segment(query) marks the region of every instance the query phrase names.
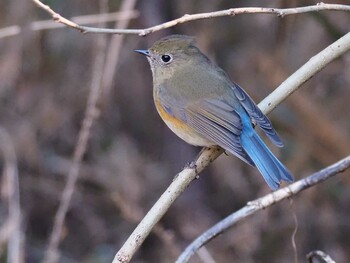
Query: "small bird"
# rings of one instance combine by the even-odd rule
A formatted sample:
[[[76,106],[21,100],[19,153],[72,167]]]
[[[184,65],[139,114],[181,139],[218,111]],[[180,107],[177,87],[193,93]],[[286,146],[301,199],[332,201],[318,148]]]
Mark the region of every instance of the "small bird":
[[[217,145],[259,170],[269,187],[274,190],[278,189],[281,181],[293,182],[293,178],[291,174],[283,164],[277,159],[260,138],[254,129],[252,122],[254,120],[276,146],[282,147],[283,143],[269,120],[262,112],[246,92],[237,84],[231,81],[226,73],[206,56],[195,45],[194,37],[179,35],[170,35],[157,41],[147,50],[134,50],[146,56],[151,67],[153,80],[153,94],[155,105],[159,114],[168,127],[178,136],[191,145],[208,147]]]

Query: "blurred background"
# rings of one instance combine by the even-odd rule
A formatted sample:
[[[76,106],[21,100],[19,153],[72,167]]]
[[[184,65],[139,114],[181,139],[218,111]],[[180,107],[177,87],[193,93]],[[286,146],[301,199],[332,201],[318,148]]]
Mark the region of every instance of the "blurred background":
[[[0,37],[0,126],[2,130],[2,142],[0,169],[5,170],[6,147],[13,145],[17,163],[21,210],[21,228],[24,262],[40,262],[44,257],[56,212],[72,161],[92,82],[100,77],[96,59],[106,56],[101,95],[98,101],[98,116],[92,127],[86,153],[80,167],[79,178],[65,223],[60,249],[61,255],[59,262],[111,262],[115,254],[141,219],[187,162],[191,161],[200,150],[181,141],[167,128],[158,115],[153,104],[151,71],[145,58],[135,53],[133,49],[146,49],[156,40],[163,36],[175,33],[195,36],[200,49],[218,64],[258,102],[271,92],[290,75],[317,53],[349,31],[350,18],[348,13],[327,11],[288,16],[282,19],[272,15],[255,14],[204,20],[183,24],[143,37],[132,35],[113,37],[109,35],[83,34],[69,28],[41,29],[33,30],[32,22],[52,19],[30,1],[14,0],[3,0],[0,12],[0,29],[18,24],[21,33]],[[298,231],[296,235],[297,256],[301,262],[305,262],[305,255],[312,250],[320,249],[331,255],[336,262],[348,262],[350,258],[350,176],[348,171],[298,195],[291,201],[285,201],[258,213],[214,240],[205,247],[217,262],[292,262],[294,258],[291,238],[295,227],[293,212],[298,220]],[[269,115],[285,144],[285,148],[277,149],[264,137],[265,141],[282,162],[291,170],[296,179],[300,179],[333,163],[350,153],[349,99],[350,95],[350,52],[330,64],[308,82]],[[270,192],[258,171],[248,166],[233,156],[222,155],[194,181],[181,197],[177,200],[139,250],[132,262],[174,262],[181,251],[197,236],[218,221],[252,200]],[[65,17],[97,14],[101,12],[116,12],[122,8],[135,10],[116,23],[131,28],[146,28],[190,13],[207,12],[234,7],[259,6],[282,8],[314,4],[318,1],[273,0],[269,1],[202,1],[170,0],[109,1],[107,10],[106,1],[61,1],[51,0],[44,2]],[[8,216],[8,182],[4,174],[1,178],[2,199],[0,206],[1,231],[6,231],[5,223]],[[1,262],[6,262],[7,240],[2,237],[0,244]],[[115,28],[115,22],[107,22],[106,27]],[[196,255],[190,262],[203,262]],[[350,4],[344,0],[337,3]]]

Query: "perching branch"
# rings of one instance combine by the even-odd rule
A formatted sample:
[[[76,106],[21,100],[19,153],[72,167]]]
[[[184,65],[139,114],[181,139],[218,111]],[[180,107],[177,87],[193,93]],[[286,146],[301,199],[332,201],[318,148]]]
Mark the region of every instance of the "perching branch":
[[[83,33],[97,33],[120,34],[136,34],[140,36],[145,36],[151,33],[175,26],[179,24],[186,23],[191,21],[214,18],[219,17],[240,15],[241,14],[254,14],[258,13],[265,14],[273,14],[279,17],[283,17],[288,15],[305,13],[307,12],[326,11],[345,11],[350,12],[350,6],[346,5],[334,4],[319,3],[315,5],[303,7],[289,8],[284,9],[276,8],[249,7],[241,8],[232,8],[213,12],[193,14],[186,14],[179,18],[151,27],[143,29],[113,29],[101,28],[82,26],[62,16],[53,10],[47,5],[38,0],[32,0],[36,5],[50,14],[55,22],[57,22],[80,31]]]
[[[191,243],[177,259],[176,263],[186,263],[195,254],[198,249],[223,232],[234,226],[241,221],[261,210],[265,209],[285,199],[293,196],[304,190],[305,190],[328,179],[337,174],[343,172],[350,167],[350,155],[345,158],[324,169],[309,176],[283,188],[250,202],[248,202],[246,206],[235,212],[219,222],[202,234]]]
[[[224,150],[216,148],[208,148],[203,150],[196,161],[197,169],[185,169],[179,173],[171,184],[146,215],[127,240],[114,258],[113,263],[124,263],[129,262],[138,248],[143,242],[150,232],[155,224],[159,221],[171,205],[204,168],[217,158]],[[296,90],[304,83],[323,68],[329,63],[350,50],[350,32],[316,55],[312,58],[293,74],[259,104],[259,106],[265,114],[267,114]]]
[[[206,148],[195,162],[196,166],[196,169],[185,168],[183,171],[177,174],[170,186],[166,190],[143,219],[116,255],[112,263],[122,262],[125,263],[130,261],[133,255],[148,235],[154,226],[162,217],[171,205],[181,194],[187,187],[207,165],[217,158],[224,151],[220,148],[214,148]]]
[[[308,263],[313,263],[314,261],[313,259],[316,258],[322,259],[325,263],[336,263],[331,257],[322,251],[318,250],[314,251],[313,251],[307,254],[306,258]],[[315,261],[317,262],[319,262],[320,261]]]

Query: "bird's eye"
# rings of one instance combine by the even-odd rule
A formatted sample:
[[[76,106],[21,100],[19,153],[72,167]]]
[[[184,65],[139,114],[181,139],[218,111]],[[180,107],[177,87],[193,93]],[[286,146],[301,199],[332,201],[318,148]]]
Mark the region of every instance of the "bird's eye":
[[[165,63],[167,63],[171,62],[172,58],[172,56],[168,54],[165,54],[161,56],[161,60]]]

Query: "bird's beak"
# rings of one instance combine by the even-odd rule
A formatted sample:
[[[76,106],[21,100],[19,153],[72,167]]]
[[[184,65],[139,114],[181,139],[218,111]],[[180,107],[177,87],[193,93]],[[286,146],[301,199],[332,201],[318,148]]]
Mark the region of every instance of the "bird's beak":
[[[139,53],[148,57],[150,56],[150,54],[148,50],[133,50],[138,53]]]

